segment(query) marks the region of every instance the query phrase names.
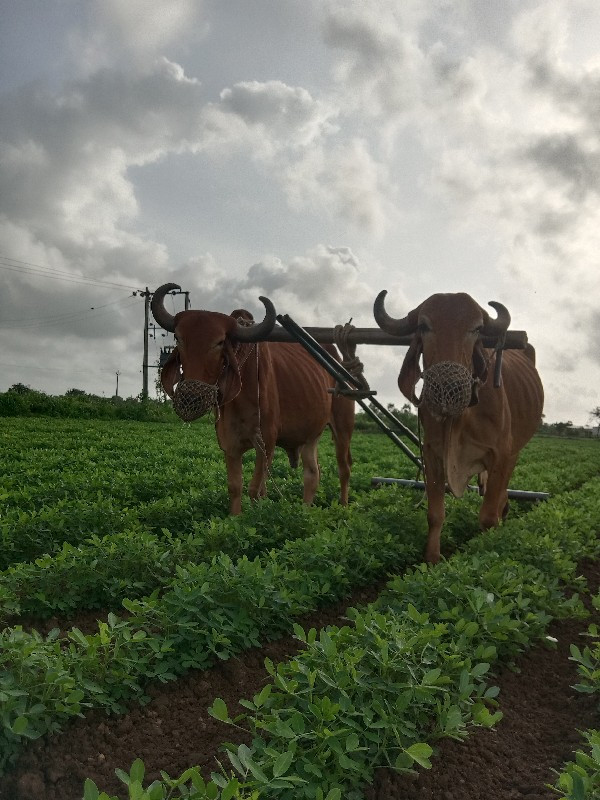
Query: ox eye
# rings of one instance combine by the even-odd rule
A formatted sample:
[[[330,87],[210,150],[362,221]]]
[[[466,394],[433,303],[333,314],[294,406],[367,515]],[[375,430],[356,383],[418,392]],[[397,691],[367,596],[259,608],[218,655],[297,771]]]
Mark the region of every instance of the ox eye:
[[[479,335],[482,333],[483,329],[483,325],[479,325],[470,331],[472,334]]]
[[[423,321],[424,322],[420,322],[417,326],[417,329],[419,333],[423,334],[431,331],[431,327],[428,323]]]

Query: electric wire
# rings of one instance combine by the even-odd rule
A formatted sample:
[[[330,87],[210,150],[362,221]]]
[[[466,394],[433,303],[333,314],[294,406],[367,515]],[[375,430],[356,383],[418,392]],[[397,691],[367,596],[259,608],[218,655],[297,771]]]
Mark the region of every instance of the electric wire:
[[[140,291],[138,286],[127,285],[111,281],[100,280],[95,278],[78,275],[74,275],[68,272],[37,264],[12,258],[6,255],[0,254],[0,269],[4,269],[26,275],[34,275],[72,283],[79,283]]]
[[[98,306],[92,307],[84,311],[80,311],[51,317],[25,320],[21,321],[15,320],[2,320],[0,323],[0,329],[22,329],[36,328],[71,322],[83,319],[95,318],[113,313],[120,309],[112,309],[98,313],[99,310],[118,303],[125,304],[121,307],[125,309],[137,303],[137,297],[130,296]]]

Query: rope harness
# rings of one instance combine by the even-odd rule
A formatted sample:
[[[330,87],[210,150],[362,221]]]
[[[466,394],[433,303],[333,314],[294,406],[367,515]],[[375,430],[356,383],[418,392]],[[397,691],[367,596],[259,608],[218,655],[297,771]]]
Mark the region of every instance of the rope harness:
[[[355,326],[351,325],[351,318],[347,324],[335,326],[333,332],[333,339],[341,354],[342,358],[342,366],[358,380],[365,391],[369,391],[370,387],[363,373],[364,369],[364,365],[356,355],[356,344],[349,343],[349,336],[351,332],[355,330]],[[336,383],[336,389],[335,394],[339,394],[339,385]]]

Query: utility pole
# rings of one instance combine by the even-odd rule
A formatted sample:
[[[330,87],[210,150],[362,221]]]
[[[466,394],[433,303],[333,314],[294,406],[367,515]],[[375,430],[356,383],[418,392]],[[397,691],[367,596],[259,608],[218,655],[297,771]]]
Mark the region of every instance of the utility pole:
[[[116,371],[116,390],[115,397],[118,397],[119,395],[119,378],[120,372],[118,371]]]
[[[142,294],[145,300],[144,309],[144,327],[143,350],[143,376],[142,401],[146,401],[148,398],[148,336],[149,320],[150,300],[151,294],[147,286]]]
[[[139,292],[140,296],[144,297],[144,322],[143,345],[143,359],[142,370],[143,376],[142,397],[142,401],[147,400],[149,395],[148,388],[148,371],[150,366],[148,362],[149,356],[149,348],[148,343],[150,332],[150,325],[149,321],[150,313],[150,302],[153,294],[146,285],[144,292]],[[190,304],[189,291],[174,291],[169,294],[183,294],[185,297],[185,311],[189,310]],[[118,373],[117,375],[117,388],[118,386]],[[153,326],[155,331],[156,326]]]

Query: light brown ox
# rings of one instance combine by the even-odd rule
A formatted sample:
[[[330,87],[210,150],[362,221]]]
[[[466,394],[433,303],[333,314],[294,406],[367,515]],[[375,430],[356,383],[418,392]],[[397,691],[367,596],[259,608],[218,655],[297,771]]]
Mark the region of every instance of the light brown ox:
[[[385,290],[375,300],[374,315],[379,327],[393,335],[413,335],[401,368],[398,383],[401,392],[416,405],[423,430],[423,455],[428,506],[428,536],[424,559],[435,564],[440,559],[440,536],[445,515],[444,496],[446,485],[456,497],[462,496],[471,477],[477,473],[483,499],[479,516],[480,526],[484,530],[499,524],[508,512],[507,487],[520,452],[539,426],[543,405],[543,389],[535,364],[535,351],[529,344],[522,350],[506,350],[503,354],[501,386],[495,389],[491,367],[495,362],[494,351],[484,349],[481,336],[502,338],[510,323],[510,314],[501,303],[489,302],[498,312],[495,320],[467,294],[434,294],[402,319],[392,319],[384,309]],[[415,387],[421,376],[424,382],[421,397],[416,399]]]
[[[241,513],[242,479],[242,455],[253,447],[256,452],[255,468],[249,487],[249,496],[253,499],[265,496],[268,473],[276,445],[286,450],[292,468],[302,459],[304,484],[303,501],[311,504],[319,484],[318,441],[326,425],[330,426],[335,444],[340,486],[340,503],[347,504],[352,460],[350,446],[354,425],[354,401],[327,393],[334,385],[333,379],[299,344],[258,342],[275,325],[275,310],[268,298],[260,298],[266,309],[265,320],[253,325],[251,313],[241,309],[228,314],[201,310],[184,311],[172,316],[164,307],[164,295],[180,286],[170,283],[154,291],[151,309],[156,322],[165,329],[175,334],[176,347],[162,370],[161,382],[167,394],[173,399],[175,410],[186,422],[198,418],[214,407],[218,442],[225,455],[231,515]],[[335,348],[329,347],[329,351],[337,355]]]

